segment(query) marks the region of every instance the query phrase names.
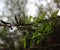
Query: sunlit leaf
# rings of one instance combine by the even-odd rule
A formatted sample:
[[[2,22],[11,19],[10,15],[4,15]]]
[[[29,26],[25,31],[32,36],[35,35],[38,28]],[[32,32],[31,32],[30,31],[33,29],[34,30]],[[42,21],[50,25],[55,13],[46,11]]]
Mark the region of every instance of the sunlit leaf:
[[[24,48],[26,48],[26,36],[24,39]]]

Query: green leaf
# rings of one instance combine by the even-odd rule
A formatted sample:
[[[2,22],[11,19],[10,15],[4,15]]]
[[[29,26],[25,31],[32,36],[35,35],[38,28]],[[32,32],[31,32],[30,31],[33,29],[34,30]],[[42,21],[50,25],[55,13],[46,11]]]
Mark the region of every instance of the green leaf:
[[[31,21],[32,17],[33,16],[29,16],[29,19],[27,20]]]
[[[33,18],[33,19],[36,23],[40,21],[45,19],[46,13],[47,12],[43,12],[40,16]]]
[[[42,20],[45,19],[46,13],[47,12],[43,12],[39,17],[41,21]]]
[[[53,13],[52,14],[52,18],[53,18],[57,17],[57,14],[59,10],[58,10]]]
[[[24,39],[24,48],[26,48],[26,36]]]
[[[34,18],[32,16],[28,16],[30,17],[26,18],[26,23],[31,23],[31,20]]]

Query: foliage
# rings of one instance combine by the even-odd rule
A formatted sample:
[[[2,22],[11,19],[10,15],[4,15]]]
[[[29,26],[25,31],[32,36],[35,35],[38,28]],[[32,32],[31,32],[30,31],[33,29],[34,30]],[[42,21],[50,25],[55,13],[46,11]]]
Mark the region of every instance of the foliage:
[[[14,45],[15,41],[18,45],[20,49],[20,47],[23,48],[32,47],[36,45],[37,45],[42,42],[43,39],[49,35],[53,34],[53,28],[55,25],[56,24],[55,21],[58,20],[56,16],[57,16],[58,11],[57,11],[53,13],[51,17],[52,18],[46,19],[45,17],[46,13],[44,12],[39,16],[38,17],[34,17],[34,19],[31,15],[29,18],[20,18],[18,21],[17,16],[15,16],[15,20],[16,22],[12,24],[10,22],[9,25],[5,22],[0,22],[2,23],[1,26],[3,25],[4,27],[2,31],[0,31],[0,35],[2,35],[0,37],[4,42],[7,46],[7,47],[11,47],[10,48],[12,50],[13,47],[15,50],[15,43]],[[13,32],[11,33],[7,30],[13,26],[18,27],[16,28],[18,29]],[[30,20],[33,19],[33,21]],[[13,42],[13,45],[12,44]],[[8,45],[9,45],[10,46],[8,46]],[[12,46],[11,46],[11,45],[12,45]]]

